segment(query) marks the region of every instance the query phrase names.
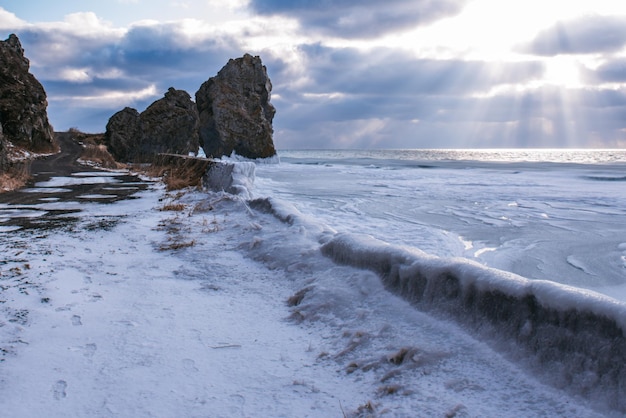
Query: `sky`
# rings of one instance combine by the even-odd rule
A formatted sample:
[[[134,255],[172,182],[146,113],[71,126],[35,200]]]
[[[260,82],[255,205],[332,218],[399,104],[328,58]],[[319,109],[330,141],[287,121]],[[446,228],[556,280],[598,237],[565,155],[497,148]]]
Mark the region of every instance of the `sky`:
[[[172,87],[185,90],[193,97],[203,82],[215,75],[229,60],[249,53],[261,57],[273,85],[272,102],[277,110],[274,120],[274,141],[277,149],[375,148],[626,148],[626,2],[611,0],[209,0],[118,0],[96,1],[72,0],[0,0],[0,39],[17,34],[31,63],[31,70],[48,92],[48,115],[56,131],[77,128],[86,132],[104,132],[109,118],[127,105],[141,111]]]

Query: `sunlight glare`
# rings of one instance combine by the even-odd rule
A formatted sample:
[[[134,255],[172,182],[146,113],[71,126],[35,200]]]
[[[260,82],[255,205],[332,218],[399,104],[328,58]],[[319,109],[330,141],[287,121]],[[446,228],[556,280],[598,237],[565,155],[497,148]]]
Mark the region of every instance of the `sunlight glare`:
[[[470,2],[460,14],[408,32],[393,35],[382,40],[383,44],[410,49],[420,58],[446,58],[460,55],[467,59],[474,59],[491,61],[502,60],[523,60],[529,58],[515,51],[516,47],[530,41],[542,30],[549,28],[558,21],[565,21],[590,14],[607,15],[626,14],[626,3],[612,0],[549,0],[528,0],[521,2],[511,2],[499,0],[475,0]]]
[[[546,61],[546,71],[544,77],[544,82],[547,84],[571,88],[576,87],[580,87],[581,85],[579,70],[579,64],[572,58],[564,56],[557,56]]]

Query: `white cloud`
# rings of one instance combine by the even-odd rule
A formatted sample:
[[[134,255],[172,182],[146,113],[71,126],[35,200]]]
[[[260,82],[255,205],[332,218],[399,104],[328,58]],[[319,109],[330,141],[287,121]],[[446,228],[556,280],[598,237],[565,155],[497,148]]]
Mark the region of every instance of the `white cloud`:
[[[80,106],[87,104],[90,106],[107,108],[112,106],[120,106],[120,110],[124,106],[131,102],[138,101],[142,101],[148,99],[155,99],[161,95],[155,85],[153,84],[145,88],[133,91],[131,90],[112,90],[102,93],[94,95],[57,95],[48,99],[52,102],[58,102]]]
[[[87,83],[92,81],[93,77],[89,73],[89,68],[64,68],[59,72],[59,76],[61,80],[67,81],[75,83]]]
[[[8,11],[1,7],[0,8],[0,29],[5,28],[11,28],[15,29],[20,28],[27,25],[27,22],[20,19],[14,14]]]

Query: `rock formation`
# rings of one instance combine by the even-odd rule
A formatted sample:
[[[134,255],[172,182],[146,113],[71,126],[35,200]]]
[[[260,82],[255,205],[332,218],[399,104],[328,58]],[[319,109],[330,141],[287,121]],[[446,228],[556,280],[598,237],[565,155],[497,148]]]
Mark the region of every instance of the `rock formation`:
[[[46,94],[41,84],[29,71],[30,62],[24,55],[24,51],[19,40],[16,35],[11,34],[6,41],[0,41],[0,122],[5,140],[34,152],[50,152],[56,149],[52,127],[50,126],[47,115],[47,99]]]
[[[187,154],[190,152],[197,153],[199,147],[198,132],[198,113],[195,105],[187,92],[170,88],[163,98],[156,101],[140,114],[134,109],[127,107],[111,117],[107,125],[105,137],[110,152],[118,161],[129,162],[151,162],[156,154],[161,153]]]
[[[110,152],[119,162],[151,162],[155,154],[162,153],[183,154],[196,153],[201,144],[207,156],[218,157],[234,153],[249,158],[267,158],[276,154],[272,138],[273,130],[272,125],[275,109],[270,102],[272,86],[260,58],[246,54],[243,58],[231,59],[217,74],[202,85],[196,94],[196,104],[192,102],[187,92],[170,88],[163,99],[156,101],[140,114],[135,109],[125,108],[111,117],[107,125],[105,137]]]
[[[106,127],[105,140],[109,151],[117,161],[122,161],[127,162],[134,161],[139,152],[142,133],[139,112],[135,109],[128,107],[114,114],[109,120]]]
[[[272,85],[260,58],[246,54],[242,58],[232,59],[213,77],[204,82],[196,94],[196,100],[200,121],[200,143],[207,156],[219,157],[233,153],[249,158],[267,158],[276,154],[272,138],[273,130],[272,125],[275,109],[270,102]]]

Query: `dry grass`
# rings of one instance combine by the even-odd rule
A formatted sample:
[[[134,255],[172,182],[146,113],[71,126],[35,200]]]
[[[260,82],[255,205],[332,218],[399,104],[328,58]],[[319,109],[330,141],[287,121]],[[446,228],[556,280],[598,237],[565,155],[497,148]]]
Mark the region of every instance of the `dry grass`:
[[[165,205],[158,210],[163,211],[177,211],[175,212],[183,211],[186,207],[187,206],[181,203],[170,203]]]
[[[204,219],[203,220],[203,226],[201,231],[204,233],[212,233],[220,231],[221,228],[220,228],[218,220],[214,216],[213,220],[209,222],[206,218]]]
[[[4,173],[0,175],[0,193],[14,190],[25,186],[26,182],[22,179],[16,178],[9,175],[9,174]]]
[[[27,161],[22,161],[20,162],[14,162],[6,172],[0,174],[0,193],[15,190],[25,186],[31,178],[30,173],[30,163]]]
[[[84,148],[80,158],[82,160],[91,162],[100,167],[114,169],[118,168],[122,168],[122,164],[116,162],[112,155],[109,152],[105,145],[85,144]]]
[[[375,416],[376,412],[375,404],[371,402],[373,401],[369,401],[364,404],[358,407],[358,408],[355,415],[359,417],[366,417]]]
[[[177,190],[189,187],[197,187],[201,186],[202,179],[211,161],[183,156],[178,156],[166,154],[161,154],[156,157],[152,165],[146,170],[146,174],[153,177],[161,177],[168,191]]]
[[[168,251],[177,250],[194,246],[196,244],[195,240],[190,240],[192,241],[175,241],[170,243],[164,244],[162,244],[159,248],[160,251]]]
[[[104,134],[101,133],[95,134],[84,133],[75,128],[71,128],[67,131],[71,135],[71,139],[76,142],[81,144],[83,148],[80,159],[100,167],[113,169],[124,168],[123,164],[116,162],[112,155],[109,152],[105,143]]]
[[[300,290],[290,297],[289,297],[287,301],[287,305],[290,307],[299,306],[302,301],[307,293],[311,290],[311,287],[307,287]]]

